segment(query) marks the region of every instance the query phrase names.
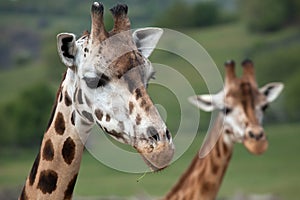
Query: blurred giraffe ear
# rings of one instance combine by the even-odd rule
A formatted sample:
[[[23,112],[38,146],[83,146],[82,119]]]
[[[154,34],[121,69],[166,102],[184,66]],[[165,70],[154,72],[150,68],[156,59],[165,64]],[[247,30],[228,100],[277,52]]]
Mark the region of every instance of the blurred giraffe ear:
[[[159,28],[142,28],[134,31],[132,35],[133,37],[133,39],[139,51],[147,58],[151,55],[152,52],[155,48],[159,40],[163,33],[163,30]]]
[[[279,95],[282,91],[284,87],[284,84],[279,82],[272,82],[274,83],[269,83],[264,86],[263,87],[259,89],[261,93],[265,95],[267,99],[268,102],[271,102],[275,100]]]
[[[211,95],[210,94],[198,95],[192,96],[188,98],[188,101],[195,106],[204,111],[209,112],[210,112],[216,109],[222,109],[224,106],[223,92],[222,91],[218,93]]]
[[[59,55],[63,63],[68,67],[72,67],[74,66],[76,51],[76,44],[75,46],[76,37],[74,34],[70,33],[61,33],[57,35],[57,46]]]

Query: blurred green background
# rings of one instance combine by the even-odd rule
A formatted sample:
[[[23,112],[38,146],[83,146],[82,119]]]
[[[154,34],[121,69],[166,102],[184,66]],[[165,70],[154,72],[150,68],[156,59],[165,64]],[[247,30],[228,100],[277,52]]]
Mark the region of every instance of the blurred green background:
[[[252,156],[240,145],[236,145],[233,158],[219,194],[219,198],[230,198],[237,194],[273,194],[284,199],[298,199],[300,194],[300,162],[298,153],[300,152],[300,110],[298,106],[300,99],[299,89],[300,77],[300,0],[208,0],[204,1],[190,0],[150,0],[132,0],[124,1],[104,0],[106,25],[108,29],[112,27],[112,19],[107,9],[118,2],[123,2],[129,5],[129,14],[133,28],[149,26],[156,26],[174,29],[188,35],[200,43],[208,52],[219,68],[222,74],[224,60],[233,59],[239,62],[246,57],[255,60],[257,79],[260,86],[271,81],[282,81],[285,85],[285,89],[279,98],[272,104],[265,117],[265,125],[270,141],[269,150],[262,156]],[[65,68],[59,59],[56,49],[56,35],[61,32],[72,32],[79,35],[85,30],[90,30],[90,8],[92,1],[80,0],[40,1],[30,0],[1,0],[0,8],[0,121],[0,199],[15,199],[19,192],[32,165],[45,129],[61,76]],[[201,145],[211,115],[201,113],[201,121],[198,135],[186,153],[168,168],[161,172],[147,175],[138,182],[139,174],[129,174],[111,169],[96,161],[89,153],[85,151],[78,180],[75,189],[75,196],[161,196],[169,190],[186,168]],[[150,60],[171,66],[186,76],[197,93],[206,93],[207,89],[202,79],[193,75],[193,68],[184,60],[160,51],[155,51]],[[154,102],[165,106],[168,115],[167,124],[174,134],[178,127],[178,112],[176,101],[170,103],[173,94],[151,84],[148,91]]]

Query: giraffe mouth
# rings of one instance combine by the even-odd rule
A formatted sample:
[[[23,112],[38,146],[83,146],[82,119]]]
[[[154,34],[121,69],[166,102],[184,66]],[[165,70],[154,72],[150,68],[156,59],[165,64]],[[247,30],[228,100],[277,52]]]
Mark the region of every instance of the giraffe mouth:
[[[167,141],[165,142],[160,142],[155,145],[156,146],[151,145],[135,146],[134,147],[140,154],[144,161],[149,167],[151,170],[155,172],[160,171],[167,167],[170,164],[174,154],[174,147],[172,142],[171,144]]]
[[[251,153],[255,155],[260,155],[262,154],[267,150],[268,146],[268,140],[256,141],[254,141],[247,139],[243,141],[243,143],[247,150]]]
[[[161,168],[157,167],[149,161],[146,157],[141,154],[141,156],[144,161],[151,170],[151,171],[156,172],[160,171],[166,168],[168,166],[165,166]]]

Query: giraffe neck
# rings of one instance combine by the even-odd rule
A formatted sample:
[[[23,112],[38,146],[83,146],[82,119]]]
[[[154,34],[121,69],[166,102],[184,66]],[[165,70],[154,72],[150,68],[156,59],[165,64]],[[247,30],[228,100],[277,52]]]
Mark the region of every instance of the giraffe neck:
[[[189,167],[181,177],[177,183],[165,197],[164,200],[179,200],[183,199],[196,200],[200,199],[203,200],[212,200],[216,198],[219,189],[223,178],[230,160],[233,150],[233,145],[231,144],[225,143],[226,137],[225,133],[222,132],[217,142],[208,155],[203,158],[199,158],[199,154],[196,155],[193,160]],[[214,135],[219,134],[214,132],[222,130],[222,119],[220,115],[214,125],[210,133],[210,134]]]
[[[48,129],[45,133],[42,141],[40,149],[26,182],[21,195],[19,199],[71,199],[76,180],[79,170],[85,142],[92,125],[90,125],[81,119],[74,109],[70,92],[72,89],[66,87],[70,78],[68,73],[73,73],[68,70],[58,91],[56,100],[48,127]]]

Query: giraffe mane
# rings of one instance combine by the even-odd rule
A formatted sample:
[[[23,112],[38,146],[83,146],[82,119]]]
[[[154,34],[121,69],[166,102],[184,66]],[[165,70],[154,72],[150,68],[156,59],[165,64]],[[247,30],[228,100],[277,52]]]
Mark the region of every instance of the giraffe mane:
[[[53,120],[56,109],[58,102],[59,95],[61,97],[63,96],[61,95],[60,95],[62,91],[62,84],[66,77],[66,75],[67,71],[65,71],[62,76],[62,78],[58,91],[57,89],[56,97],[54,101],[54,103],[52,107],[50,116],[47,126],[46,131],[48,130]]]

